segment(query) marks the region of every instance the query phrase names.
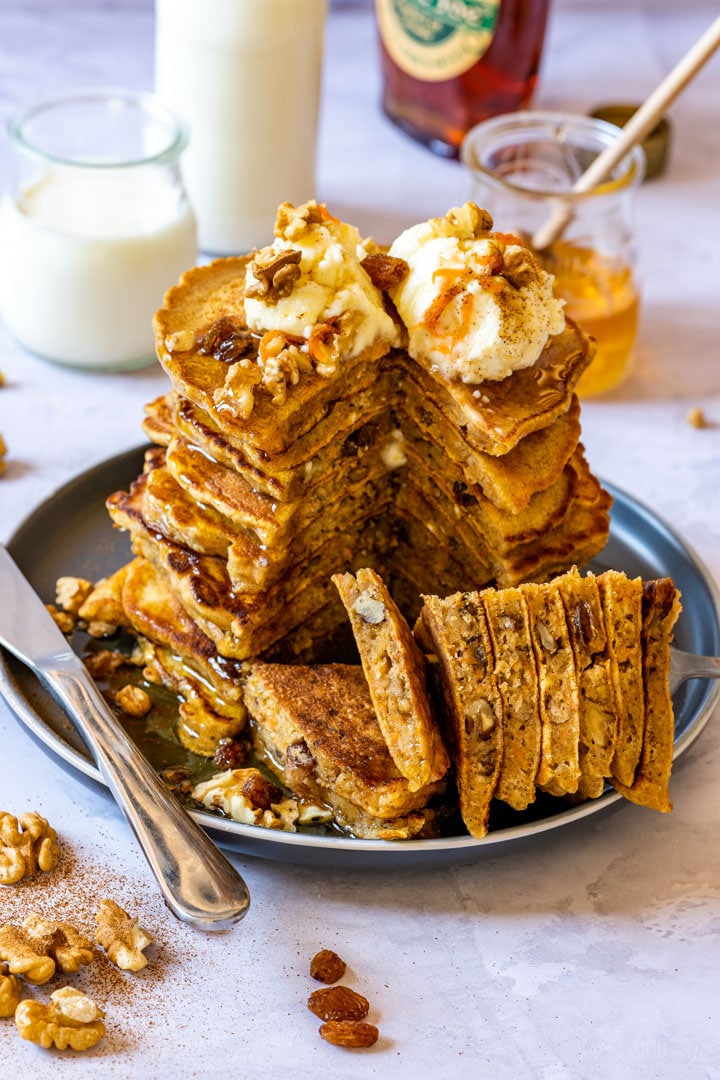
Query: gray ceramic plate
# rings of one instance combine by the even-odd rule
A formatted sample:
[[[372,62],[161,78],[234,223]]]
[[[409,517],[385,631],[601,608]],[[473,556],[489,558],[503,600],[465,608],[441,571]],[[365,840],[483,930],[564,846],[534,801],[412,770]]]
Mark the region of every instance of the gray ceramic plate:
[[[240,824],[202,811],[193,815],[221,845],[243,854],[310,865],[361,868],[435,867],[493,857],[528,843],[536,843],[549,831],[579,825],[619,804],[620,797],[610,790],[600,798],[573,808],[558,808],[556,800],[539,801],[531,813],[517,814],[499,807],[488,836],[480,841],[463,834],[439,839],[397,842],[357,840],[340,836],[278,832]],[[142,447],[106,461],[77,477],[44,502],[19,528],[8,545],[14,557],[41,596],[52,602],[56,577],[73,574],[96,580],[114,570],[129,558],[128,537],[112,528],[103,503],[110,492],[127,486],[142,469]],[[670,575],[682,593],[684,608],[676,629],[676,644],[689,651],[711,655],[720,654],[720,620],[717,596],[707,572],[681,539],[652,513],[625,494],[608,486],[615,498],[609,544],[592,566],[598,571],[611,566],[647,578]],[[88,784],[104,784],[79,736],[57,705],[25,668],[0,650],[0,689],[24,727],[60,765]],[[720,697],[720,684],[696,680],[683,686],[676,696],[676,758],[696,739]]]

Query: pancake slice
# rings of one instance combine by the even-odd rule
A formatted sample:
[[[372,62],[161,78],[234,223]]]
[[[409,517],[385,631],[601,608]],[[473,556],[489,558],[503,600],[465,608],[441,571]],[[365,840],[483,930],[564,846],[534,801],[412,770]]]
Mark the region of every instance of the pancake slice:
[[[480,594],[485,611],[494,654],[494,674],[503,705],[503,750],[501,767],[495,795],[515,809],[523,810],[536,799],[535,781],[540,760],[541,730],[538,683],[530,637],[527,609],[521,591],[515,587],[501,590],[486,589]]]
[[[578,677],[580,698],[579,794],[591,798],[601,795],[605,786],[605,779],[611,775],[611,767],[616,741],[618,720],[600,594],[597,581],[593,575],[583,577],[574,569],[556,580],[565,609]]]
[[[607,570],[597,578],[601,597],[607,637],[618,724],[616,744],[612,764],[612,776],[626,787],[632,785],[642,748],[645,719],[645,705],[642,672],[642,651],[639,630],[642,620],[642,580],[638,578],[631,579],[616,570]]]
[[[348,573],[332,577],[349,616],[377,719],[395,765],[408,782],[409,789],[413,791],[442,778],[448,770],[449,760],[428,700],[426,662],[407,623],[379,575],[369,568],[360,568],[354,576]]]
[[[521,587],[524,600],[527,606],[530,635],[538,677],[541,726],[541,754],[537,777],[537,785],[549,793],[558,796],[577,792],[580,775],[579,752],[580,725],[579,721],[580,697],[573,653],[563,605],[557,588],[552,585],[525,584]]]
[[[503,752],[502,701],[493,673],[492,645],[479,593],[459,593],[444,599],[424,595],[424,604],[414,632],[423,650],[438,658],[462,818],[469,833],[477,839],[487,835],[489,813],[500,773]]]
[[[674,715],[669,689],[670,644],[672,640],[672,630],[681,610],[679,594],[671,580],[665,578],[643,583],[642,624],[642,667],[645,698],[645,727],[639,764],[632,784],[627,786],[615,781],[615,788],[632,802],[663,812],[673,810],[668,789],[674,750]]]

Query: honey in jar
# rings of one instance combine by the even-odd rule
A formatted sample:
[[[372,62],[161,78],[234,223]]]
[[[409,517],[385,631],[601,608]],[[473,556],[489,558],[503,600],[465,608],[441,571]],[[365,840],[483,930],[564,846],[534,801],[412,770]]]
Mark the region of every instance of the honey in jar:
[[[461,157],[471,173],[470,197],[492,215],[496,229],[517,234],[533,249],[533,238],[538,236],[536,253],[546,269],[554,275],[554,293],[565,301],[565,313],[597,341],[596,356],[577,387],[581,396],[604,394],[619,384],[631,370],[639,307],[635,267],[634,194],[643,177],[644,153],[637,146],[617,165],[608,179],[589,192],[573,192],[573,185],[602,150],[621,134],[616,126],[595,118],[553,112],[525,111],[484,121],[469,132],[462,145]],[[562,230],[548,246],[541,246],[540,237],[546,224],[559,216],[563,221]]]
[[[546,28],[549,0],[376,0],[383,81],[383,108],[388,117],[403,130],[441,155],[456,158],[464,135],[472,126],[489,117],[528,106],[536,83]]]
[[[565,300],[565,313],[596,340],[597,350],[592,364],[582,377],[577,390],[583,397],[601,394],[616,386],[630,371],[638,324],[639,301],[632,268],[625,260],[604,257],[593,249],[560,239],[539,255],[543,266],[555,276],[554,289],[556,295]]]

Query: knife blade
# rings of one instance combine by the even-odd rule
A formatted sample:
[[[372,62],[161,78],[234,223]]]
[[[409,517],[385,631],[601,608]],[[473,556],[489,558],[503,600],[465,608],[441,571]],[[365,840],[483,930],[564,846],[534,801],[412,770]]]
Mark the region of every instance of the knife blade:
[[[121,727],[80,659],[74,652],[43,603],[4,546],[0,544],[0,644],[34,672],[68,714],[93,757],[110,790],[132,828],[169,907],[178,918],[199,930],[225,930],[245,916],[251,899],[242,877],[208,836],[167,789]]]

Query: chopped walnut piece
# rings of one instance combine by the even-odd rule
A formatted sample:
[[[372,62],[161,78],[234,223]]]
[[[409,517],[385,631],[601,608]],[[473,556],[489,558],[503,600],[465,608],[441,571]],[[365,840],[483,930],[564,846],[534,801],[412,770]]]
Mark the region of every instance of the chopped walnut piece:
[[[118,905],[110,899],[101,900],[96,916],[97,923],[96,940],[103,948],[112,962],[121,969],[136,972],[145,967],[148,962],[143,950],[153,942],[152,936],[139,926],[137,919],[133,919]]]
[[[34,812],[22,814],[17,818],[6,812],[0,810],[0,884],[5,885],[15,884],[24,878],[34,875],[38,870],[47,872],[55,868],[59,860],[59,849],[56,832],[42,816]]]
[[[194,348],[195,344],[195,336],[193,332],[189,330],[180,330],[166,336],[164,343],[167,350],[170,354],[181,352],[187,352]]]
[[[71,974],[77,972],[81,966],[91,963],[94,957],[92,942],[69,923],[51,921],[36,913],[32,913],[22,922],[22,928],[26,941],[38,954],[51,957],[55,962],[57,969],[64,974]]]
[[[126,666],[131,662],[126,654],[116,650],[101,649],[95,652],[87,653],[82,659],[88,671],[95,679],[104,677],[117,671]]]
[[[7,446],[1,434],[0,435],[0,476],[4,473],[6,465],[5,458],[7,454]]]
[[[4,372],[0,371],[0,388],[4,387],[6,384],[6,378]]]
[[[386,291],[402,282],[409,272],[409,265],[405,260],[379,252],[367,255],[360,263],[371,279],[374,286],[382,291]]]
[[[254,405],[254,388],[262,381],[262,373],[254,356],[243,358],[230,365],[222,387],[216,388],[213,392],[213,400],[219,411],[225,411],[241,419],[248,419],[252,413]]]
[[[54,975],[56,967],[55,961],[52,957],[37,951],[30,943],[24,930],[12,924],[0,927],[0,961],[6,964],[11,974],[20,976],[27,982],[37,985],[45,983]]]
[[[63,634],[71,634],[75,627],[75,619],[70,613],[59,610],[54,604],[47,604],[46,608],[51,617]]]
[[[10,974],[8,966],[4,963],[0,963],[0,1018],[6,1018],[14,1016],[15,1012],[20,1000],[22,991],[22,986],[20,978],[16,975]]]
[[[517,289],[521,289],[538,280],[540,273],[540,268],[532,254],[529,250],[524,248],[504,255],[501,273],[510,284]]]
[[[699,407],[693,407],[688,413],[686,417],[686,422],[691,426],[697,429],[703,429],[709,426],[703,410]]]
[[[104,638],[113,636],[118,631],[118,626],[103,620],[91,620],[87,626],[87,633],[91,636],[97,638]]]
[[[321,224],[331,216],[324,205],[312,200],[296,208],[289,202],[282,203],[278,209],[274,229],[275,236],[292,241],[300,237],[312,224]]]
[[[190,774],[188,769],[183,767],[171,767],[162,771],[159,775],[164,786],[179,798],[190,795],[193,788],[193,782],[190,778]]]
[[[379,1036],[379,1032],[376,1026],[363,1021],[347,1020],[331,1020],[321,1025],[319,1032],[324,1040],[334,1045],[350,1048],[365,1048],[375,1045]]]
[[[262,371],[261,378],[264,387],[271,395],[272,405],[283,405],[287,396],[287,388],[298,384],[301,372],[312,370],[312,364],[303,339],[279,330],[271,330],[262,336],[258,353],[258,362]]]
[[[328,984],[336,983],[344,974],[346,970],[346,964],[338,954],[332,950],[324,949],[316,953],[312,958],[310,964],[310,974],[313,979]]]
[[[47,1049],[53,1046],[60,1050],[71,1049],[81,1051],[94,1046],[104,1036],[106,1029],[103,1022],[104,1012],[86,995],[71,987],[62,987],[51,994],[51,1004],[47,1005],[31,1000],[20,1001],[15,1014],[15,1021],[18,1032],[22,1038]]]
[[[76,617],[78,616],[80,608],[93,590],[95,585],[89,580],[71,576],[64,576],[57,579],[56,584],[56,604],[64,611]]]
[[[493,219],[489,213],[472,202],[466,202],[463,206],[451,208],[445,216],[453,224],[463,228],[467,228],[476,238],[482,236],[491,230],[493,226]]]
[[[139,718],[146,716],[152,708],[152,703],[147,693],[141,688],[131,684],[126,684],[116,691],[113,697],[114,702],[123,712],[132,717]]]
[[[270,248],[257,253],[248,266],[248,275],[255,279],[250,281],[245,290],[246,297],[255,298],[263,298],[268,304],[273,305],[280,299],[289,296],[301,275],[300,263],[303,255],[299,250],[288,250],[277,253]]]
[[[385,619],[386,611],[385,605],[380,601],[372,597],[368,590],[363,590],[358,596],[353,605],[353,609],[364,622],[371,625],[378,625]]]

